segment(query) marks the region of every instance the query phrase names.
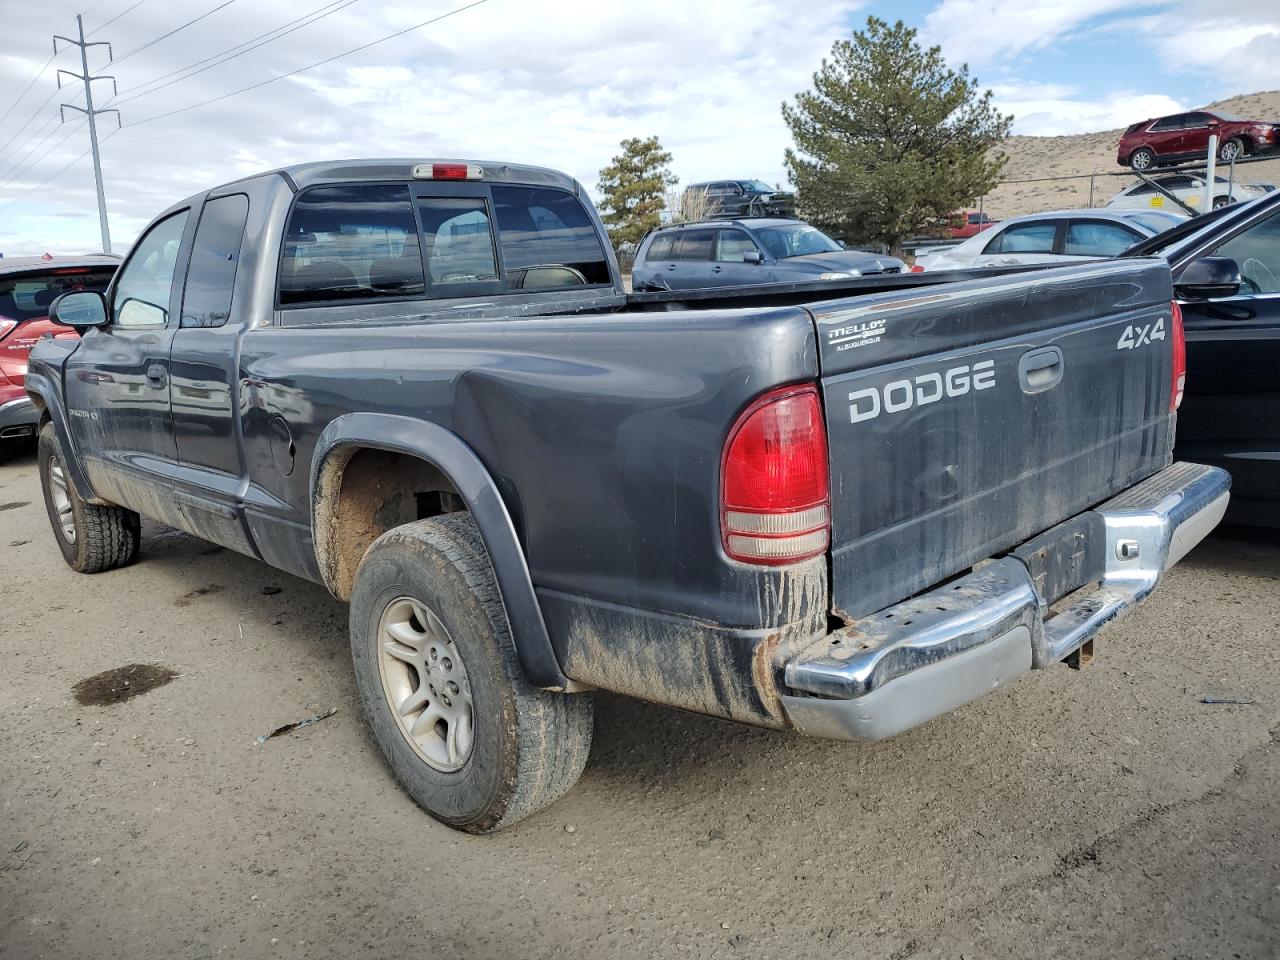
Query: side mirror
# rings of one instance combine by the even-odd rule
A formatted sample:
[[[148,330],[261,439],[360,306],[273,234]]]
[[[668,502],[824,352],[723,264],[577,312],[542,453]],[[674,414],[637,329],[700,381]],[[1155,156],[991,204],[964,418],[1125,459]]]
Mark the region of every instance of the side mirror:
[[[742,259],[744,263],[762,264],[763,260],[763,255],[757,250],[743,252]]]
[[[847,242],[841,239],[837,239],[836,242],[840,247],[842,249],[847,249],[848,247]]]
[[[1243,283],[1239,264],[1233,258],[1207,256],[1196,259],[1186,266],[1174,285],[1174,293],[1181,300],[1204,300],[1235,296]]]
[[[77,329],[86,329],[106,325],[107,315],[105,298],[102,293],[94,291],[75,291],[60,295],[49,306],[49,317],[54,323]]]

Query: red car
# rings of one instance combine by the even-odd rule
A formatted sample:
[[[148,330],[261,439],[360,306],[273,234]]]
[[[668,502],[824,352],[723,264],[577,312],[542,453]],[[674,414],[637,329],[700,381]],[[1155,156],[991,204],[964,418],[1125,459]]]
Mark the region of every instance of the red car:
[[[1219,159],[1228,162],[1250,154],[1261,154],[1275,149],[1280,143],[1280,123],[1240,119],[1223,113],[1203,110],[1142,121],[1129,127],[1121,137],[1116,161],[1137,171],[1146,171],[1161,165],[1190,160],[1205,160],[1211,133],[1219,136]]]
[[[960,211],[951,215],[951,220],[948,230],[950,236],[955,239],[967,239],[994,225],[997,221],[992,220],[985,212],[969,211]]]
[[[119,257],[107,255],[89,255],[77,257],[54,257],[46,253],[43,257],[0,259],[0,440],[34,435],[38,419],[37,411],[24,389],[28,355],[38,339],[47,334],[62,337],[75,337],[75,333],[48,320],[48,305],[60,294],[74,290],[105,290],[120,263]]]

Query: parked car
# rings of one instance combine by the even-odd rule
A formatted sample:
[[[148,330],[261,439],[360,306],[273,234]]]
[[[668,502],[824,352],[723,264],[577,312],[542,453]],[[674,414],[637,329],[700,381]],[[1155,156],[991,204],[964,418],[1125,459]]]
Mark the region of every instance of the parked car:
[[[1185,219],[1159,210],[1123,211],[1080,209],[1035,214],[1003,220],[990,229],[957,245],[916,258],[915,272],[1042,263],[1051,264],[1115,256],[1137,243],[1181,222]]]
[[[857,277],[901,273],[905,268],[904,262],[894,257],[849,250],[814,227],[797,219],[759,218],[742,220],[722,220],[662,227],[649,234],[641,243],[632,270],[633,290],[672,290],[803,281],[842,281]]]
[[[1161,255],[1169,261],[1186,330],[1187,370],[1186,399],[1179,413],[1175,456],[1227,468],[1233,477],[1233,496],[1228,518],[1236,522],[1280,527],[1280,363],[1280,194],[1270,193],[1261,199],[1205,214],[1136,247],[1131,256]]]
[[[967,239],[993,226],[997,221],[992,220],[985,212],[971,211],[960,211],[952,216],[948,231],[949,236],[954,239]]]
[[[48,307],[59,294],[75,290],[105,290],[120,261],[112,256],[45,256],[0,259],[0,440],[34,436],[38,419],[37,409],[25,392],[24,383],[30,350],[42,336],[75,337],[74,332],[49,320]]]
[[[1111,261],[955,283],[909,275],[849,279],[844,285],[626,294],[600,220],[572,177],[518,165],[380,160],[304,164],[239,180],[172,205],[144,231],[107,291],[63,294],[50,316],[83,332],[80,341],[42,339],[33,352],[26,384],[42,413],[38,467],[54,540],[71,568],[88,574],[129,564],[138,552],[140,514],[321,584],[348,602],[357,690],[377,742],[408,793],[445,824],[480,833],[515,822],[565,793],[589,754],[595,687],[751,724],[837,738],[887,737],[947,712],[1036,667],[1089,659],[1095,634],[1146,598],[1161,578],[1217,521],[1230,495],[1225,471],[1170,460],[1182,342],[1163,259]],[[1137,327],[1144,332],[1133,350],[1114,347]]]
[[[794,217],[796,210],[794,192],[783,191],[759,180],[723,180],[691,184],[686,188],[685,197],[693,195],[704,208],[701,212],[701,218],[733,218],[771,216]]]
[[[1218,154],[1220,159],[1228,162],[1244,156],[1266,153],[1275,150],[1280,141],[1280,123],[1237,118],[1219,111],[1202,110],[1145,120],[1129,127],[1122,136],[1118,146],[1117,163],[1139,171],[1149,171],[1158,166],[1188,160],[1203,160],[1207,155],[1210,135],[1217,134],[1219,138]]]
[[[1149,178],[1151,183],[1141,180],[1136,181],[1112,197],[1105,205],[1109,208],[1136,209],[1156,209],[1185,214],[1186,213],[1151,184],[1157,184],[1191,208],[1198,210],[1203,207],[1205,179],[1202,175],[1183,173],[1170,173]],[[1232,183],[1227,177],[1215,176],[1213,208],[1219,208],[1237,202],[1252,200],[1268,192],[1266,185],[1236,181]]]

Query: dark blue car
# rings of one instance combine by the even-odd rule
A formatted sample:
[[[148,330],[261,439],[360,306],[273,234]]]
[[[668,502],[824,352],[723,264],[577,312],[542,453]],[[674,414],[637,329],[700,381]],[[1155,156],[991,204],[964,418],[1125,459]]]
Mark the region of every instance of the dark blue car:
[[[892,257],[848,250],[813,226],[800,220],[779,218],[756,218],[675,225],[655,230],[640,243],[632,273],[633,290],[673,290],[735,285],[824,280],[837,281],[854,277],[900,273],[906,268],[902,261]]]

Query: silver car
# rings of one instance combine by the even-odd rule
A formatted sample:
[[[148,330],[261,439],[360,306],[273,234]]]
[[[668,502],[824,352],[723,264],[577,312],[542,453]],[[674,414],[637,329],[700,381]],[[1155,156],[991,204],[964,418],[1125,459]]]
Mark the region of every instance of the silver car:
[[[1139,180],[1115,195],[1107,203],[1107,208],[1132,209],[1154,209],[1180,213],[1184,212],[1147,182]],[[1149,178],[1198,212],[1202,209],[1206,182],[1201,174],[1172,173]],[[1217,209],[1235,202],[1242,202],[1255,199],[1267,192],[1267,184],[1233,182],[1221,176],[1216,176],[1212,208]]]
[[[1049,212],[1007,219],[955,246],[916,260],[916,269],[932,270],[1061,263],[1115,256],[1138,242],[1183,222],[1185,217],[1161,210],[1132,210],[1081,209]]]

